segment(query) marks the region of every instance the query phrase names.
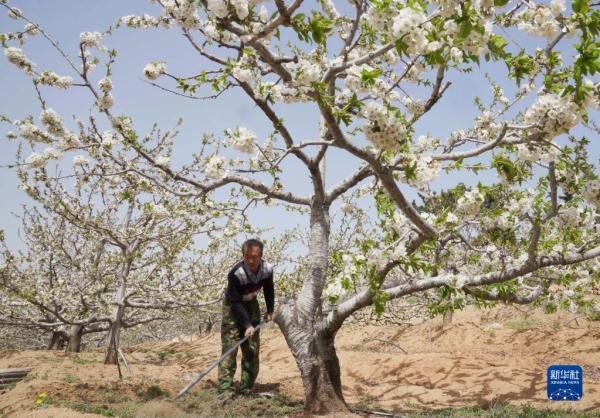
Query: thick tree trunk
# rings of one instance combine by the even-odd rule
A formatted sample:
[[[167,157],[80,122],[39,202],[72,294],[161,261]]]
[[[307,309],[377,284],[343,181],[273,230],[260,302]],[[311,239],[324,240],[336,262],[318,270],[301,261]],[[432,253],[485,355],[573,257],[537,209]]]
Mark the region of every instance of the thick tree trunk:
[[[334,345],[334,334],[300,326],[293,320],[287,321],[283,318],[279,318],[278,323],[282,329],[288,345],[295,359],[301,374],[304,390],[304,407],[306,412],[312,414],[335,413],[348,413],[349,411],[342,392],[340,366]]]
[[[340,366],[334,345],[335,334],[337,330],[319,329],[322,318],[322,292],[327,277],[328,267],[330,227],[328,207],[316,199],[311,206],[309,253],[309,267],[307,276],[296,301],[287,301],[280,308],[276,320],[284,335],[301,373],[304,389],[304,406],[306,412],[312,414],[333,413],[348,414],[349,410],[342,393]]]
[[[81,325],[72,325],[70,330],[68,334],[68,343],[66,349],[66,353],[79,353],[81,350],[81,343],[83,332],[84,327]]]
[[[349,411],[342,392],[340,366],[338,357],[335,350],[333,337],[329,338],[318,335],[313,336],[314,341],[309,350],[301,350],[302,354],[297,359],[298,365],[302,364],[301,372],[304,389],[304,403],[305,411],[312,413],[343,412]]]

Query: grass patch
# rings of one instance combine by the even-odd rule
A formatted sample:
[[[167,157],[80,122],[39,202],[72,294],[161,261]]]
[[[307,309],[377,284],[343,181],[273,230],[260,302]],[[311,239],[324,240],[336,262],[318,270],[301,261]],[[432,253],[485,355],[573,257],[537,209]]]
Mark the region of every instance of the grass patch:
[[[169,395],[168,391],[163,390],[159,385],[155,384],[149,386],[145,388],[141,387],[137,390],[137,395],[141,398],[147,401],[168,396]]]
[[[81,380],[77,377],[71,374],[68,374],[63,377],[63,380],[68,383],[79,383],[80,381]]]
[[[158,357],[160,361],[164,361],[165,360],[169,357],[176,353],[177,352],[173,349],[167,349],[165,350],[160,350],[157,354]]]
[[[145,394],[146,398],[153,399],[167,395],[166,394],[166,392],[157,385],[152,385],[147,388]]]
[[[73,402],[65,404],[65,406],[78,412],[84,413],[95,414],[110,417],[114,417],[118,416],[115,411],[111,408],[105,405],[99,406],[91,404],[80,402]]]
[[[521,331],[531,329],[536,327],[540,325],[540,321],[533,319],[523,319],[519,320],[516,320],[507,322],[506,325],[507,328],[517,331]]]
[[[227,417],[248,417],[261,416],[282,417],[301,413],[303,410],[303,404],[301,400],[294,400],[289,398],[286,394],[276,392],[274,398],[265,398],[251,395],[243,396],[238,395],[232,398],[231,402],[224,404],[223,398],[216,389],[211,388],[188,394],[182,398],[176,401],[177,405],[190,414],[194,416]]]
[[[97,363],[97,360],[93,359],[87,360],[89,359],[86,359],[80,355],[78,355],[72,359],[72,362],[75,364],[81,365],[88,364],[92,364]]]
[[[93,404],[82,402],[69,402],[62,405],[81,413],[95,414],[108,417],[133,418],[137,416],[135,412],[143,405],[132,401],[128,401],[120,403],[107,405],[106,404],[100,405]]]

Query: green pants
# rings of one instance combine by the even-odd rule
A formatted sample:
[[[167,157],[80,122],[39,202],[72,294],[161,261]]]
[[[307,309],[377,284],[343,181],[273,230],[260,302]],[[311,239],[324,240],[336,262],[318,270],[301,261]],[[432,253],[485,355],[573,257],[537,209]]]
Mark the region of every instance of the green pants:
[[[242,372],[241,374],[239,390],[248,389],[252,387],[258,374],[259,368],[259,351],[260,343],[259,330],[251,338],[247,340],[241,345],[242,357],[241,368]],[[229,300],[225,296],[223,304],[221,331],[222,355],[236,342],[243,338],[245,330],[243,330],[237,325]],[[234,390],[233,381],[237,365],[237,348],[219,364],[218,372],[219,386],[219,391],[230,390]],[[260,309],[257,299],[247,302],[242,302],[254,327],[260,323]]]

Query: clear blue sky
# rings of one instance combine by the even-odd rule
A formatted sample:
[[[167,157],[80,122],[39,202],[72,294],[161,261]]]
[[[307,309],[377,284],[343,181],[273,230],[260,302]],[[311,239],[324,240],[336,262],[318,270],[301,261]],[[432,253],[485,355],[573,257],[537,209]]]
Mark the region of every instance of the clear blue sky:
[[[119,51],[113,77],[116,114],[125,113],[133,117],[136,130],[143,134],[155,123],[165,129],[173,126],[180,115],[184,120],[184,128],[178,140],[174,161],[175,165],[187,162],[191,153],[198,149],[203,132],[219,133],[238,124],[247,126],[257,133],[261,142],[272,129],[266,118],[246,97],[236,93],[225,94],[216,101],[196,101],[174,96],[149,86],[142,80],[142,69],[149,61],[167,61],[170,73],[185,75],[197,74],[205,65],[180,34],[177,28],[170,30],[134,30],[122,28],[106,39],[106,45]],[[84,31],[103,31],[121,16],[131,14],[157,14],[157,7],[143,1],[22,0],[9,3],[23,10],[25,15],[38,23],[54,37],[71,57],[76,59],[79,34]],[[444,139],[453,129],[469,127],[477,113],[472,103],[476,95],[488,101],[492,96],[482,73],[489,72],[496,81],[506,80],[506,69],[504,65],[489,66],[484,64],[481,70],[469,75],[451,75],[453,84],[441,101],[418,125],[419,133],[430,133]],[[2,57],[0,61],[0,113],[18,120],[30,114],[37,118],[40,110],[34,90],[28,77]],[[0,228],[6,231],[8,243],[12,246],[20,246],[17,236],[18,221],[10,215],[11,211],[20,212],[20,203],[29,203],[26,195],[16,188],[17,181],[13,171],[2,169],[0,175],[1,198],[0,203]],[[70,125],[69,115],[76,115],[83,118],[89,113],[92,101],[87,90],[75,88],[64,91],[51,88],[42,88],[49,106],[58,111]],[[313,107],[306,105],[292,105],[283,107],[282,116],[295,137],[300,140],[315,138],[318,128],[318,116]],[[36,64],[38,70],[51,69],[62,75],[70,75],[75,78],[58,54],[40,35],[25,44],[24,51]],[[328,183],[333,184],[355,168],[354,160],[338,153],[328,160]],[[290,165],[290,171],[282,178],[284,185],[293,185],[296,191],[308,191],[306,172],[298,165]],[[259,211],[254,219],[264,226],[282,227],[291,225],[289,219],[282,216],[285,212]],[[0,128],[0,166],[12,162],[16,146],[4,138],[6,131],[15,129],[2,124]],[[0,16],[0,32],[13,31],[23,27],[23,22],[9,19],[2,9]],[[452,184],[462,181],[472,183],[482,179],[453,174],[439,184]],[[542,40],[530,39],[521,41],[528,46],[543,46]],[[512,81],[502,82],[507,93],[511,91]],[[94,71],[97,79],[101,73],[99,68]],[[580,131],[589,136],[591,131]]]

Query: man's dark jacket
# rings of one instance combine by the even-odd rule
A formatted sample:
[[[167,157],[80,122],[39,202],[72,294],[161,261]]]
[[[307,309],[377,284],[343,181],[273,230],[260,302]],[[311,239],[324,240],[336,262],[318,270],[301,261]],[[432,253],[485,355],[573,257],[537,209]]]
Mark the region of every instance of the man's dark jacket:
[[[228,274],[228,284],[225,295],[230,302],[235,319],[240,328],[245,329],[252,324],[242,302],[252,301],[256,297],[260,289],[263,288],[264,295],[267,308],[267,313],[272,314],[274,309],[274,296],[273,267],[267,262],[261,259],[258,272],[254,273],[241,261],[232,268]]]

